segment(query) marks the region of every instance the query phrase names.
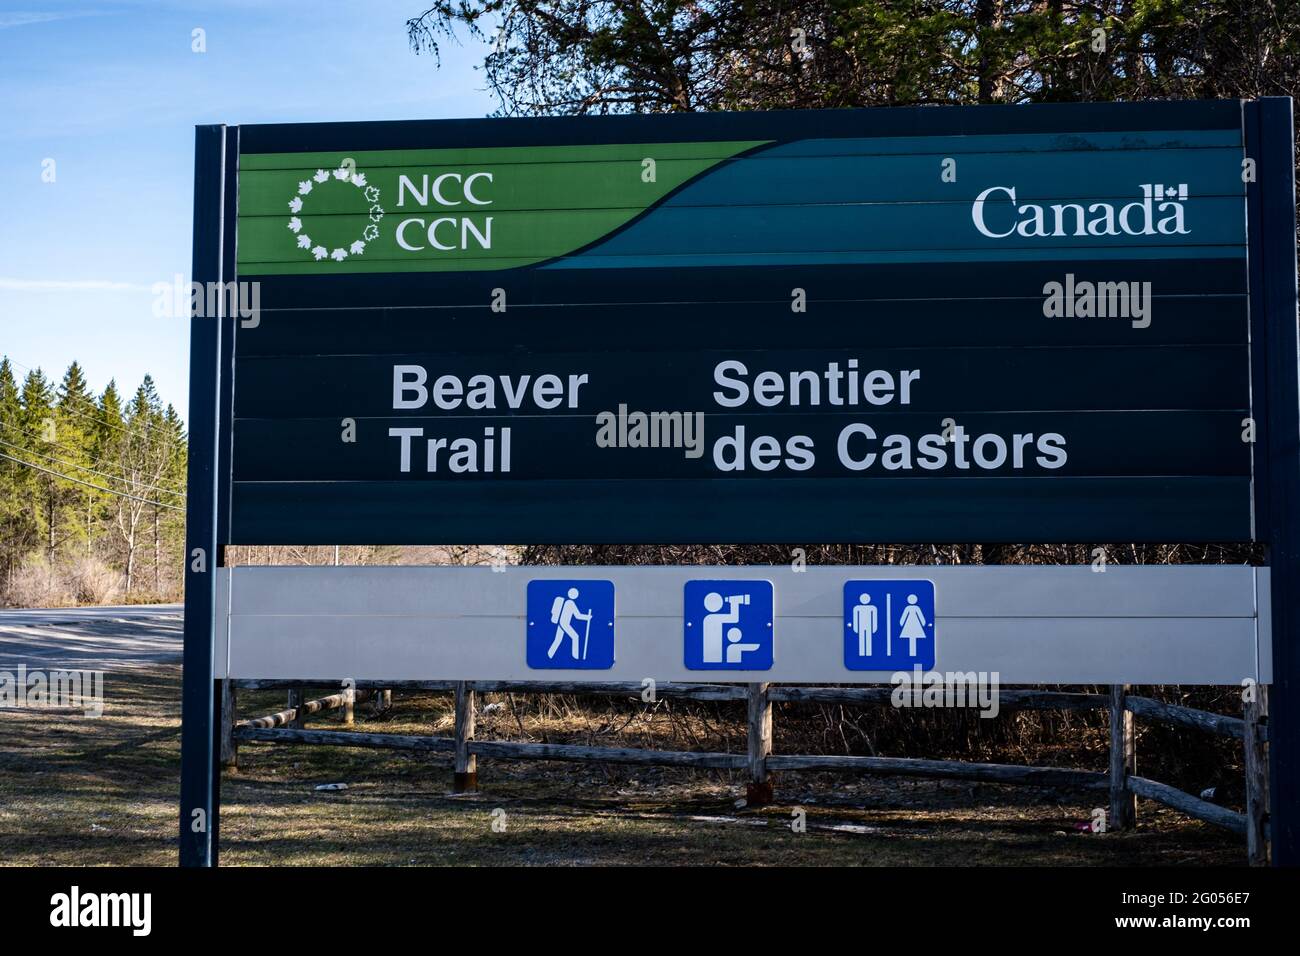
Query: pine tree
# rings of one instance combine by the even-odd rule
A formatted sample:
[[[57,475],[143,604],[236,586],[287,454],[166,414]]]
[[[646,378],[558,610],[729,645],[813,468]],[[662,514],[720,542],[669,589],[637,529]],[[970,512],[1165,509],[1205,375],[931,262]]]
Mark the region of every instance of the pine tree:
[[[24,453],[19,456],[29,465],[24,470],[24,479],[20,487],[19,508],[25,503],[30,515],[19,541],[26,552],[40,545],[48,558],[52,558],[55,546],[54,529],[56,524],[55,513],[59,496],[58,479],[50,473],[56,449],[57,431],[53,390],[40,368],[30,371],[24,380],[20,396],[19,427],[23,435]]]
[[[20,564],[25,552],[22,542],[29,536],[24,526],[29,522],[29,510],[24,503],[23,490],[29,471],[11,459],[23,459],[22,451],[25,447],[19,425],[21,414],[20,397],[12,366],[6,356],[0,359],[0,452],[4,457],[0,457],[0,586],[7,588],[13,570]]]
[[[97,397],[91,392],[82,365],[73,361],[56,389],[39,369],[28,374],[19,385],[11,362],[0,358],[0,601],[16,582],[13,573],[35,557],[51,566],[50,578],[71,595],[104,593],[100,558],[108,558],[134,591],[149,578],[159,597],[178,593],[184,541],[184,488],[187,457],[185,426],[172,406],[164,404],[151,377],[146,376],[126,407],[114,381]]]
[[[94,460],[107,464],[115,474],[120,474],[116,467],[119,457],[119,447],[124,427],[121,398],[114,380],[110,380],[99,398],[95,412],[95,421],[90,438],[90,454]],[[101,535],[108,529],[115,511],[116,498],[111,495],[101,495],[93,505],[96,527]],[[119,486],[126,487],[119,482]]]
[[[184,540],[185,516],[184,507],[183,489],[187,478],[187,441],[183,423],[172,405],[168,404],[160,417],[159,428],[164,448],[168,455],[160,487],[154,496],[157,501],[174,507],[153,509],[154,527],[154,558],[155,592],[160,595],[169,590],[172,583],[181,581]]]
[[[56,418],[58,470],[80,479],[85,483],[63,482],[53,515],[56,523],[50,535],[56,547],[66,544],[84,553],[88,553],[93,534],[96,497],[104,494],[89,486],[97,484],[110,487],[116,484],[102,473],[91,455],[93,431],[95,426],[94,403],[80,365],[74,361],[65,372],[56,408]]]

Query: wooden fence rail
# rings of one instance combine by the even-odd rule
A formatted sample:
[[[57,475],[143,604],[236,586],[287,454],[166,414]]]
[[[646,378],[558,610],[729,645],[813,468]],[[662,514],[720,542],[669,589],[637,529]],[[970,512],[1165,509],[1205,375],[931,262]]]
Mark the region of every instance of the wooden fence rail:
[[[941,779],[961,779],[995,783],[1091,790],[1107,790],[1107,775],[1099,772],[1072,769],[926,759],[835,755],[780,755],[769,757],[767,764],[770,771],[847,771]]]
[[[1203,821],[1228,829],[1245,837],[1245,815],[1200,799],[1166,784],[1133,775],[1128,778],[1128,787],[1133,793],[1162,803]]]
[[[347,710],[353,701],[360,702],[368,698],[369,691],[357,691],[354,698],[347,690],[315,700],[309,700],[280,712],[261,717],[235,722],[236,729],[246,727],[265,729],[280,727],[301,727],[307,715],[338,709]]]
[[[1120,830],[1136,825],[1136,796],[1152,800],[1246,838],[1249,863],[1256,865],[1267,863],[1267,687],[1255,687],[1240,719],[1128,694],[1127,686],[1117,685],[1107,694],[1028,689],[998,691],[999,709],[1106,709],[1110,717],[1110,759],[1109,772],[929,759],[838,755],[772,755],[772,704],[779,703],[879,705],[892,702],[893,687],[837,687],[660,683],[525,681],[348,681],[243,679],[224,682],[222,754],[227,766],[234,766],[240,741],[278,742],[446,753],[453,755],[455,787],[460,791],[477,787],[477,758],[576,761],[746,771],[748,804],[759,806],[774,800],[772,774],[779,772],[834,771],[966,780],[1110,793],[1109,827]],[[629,696],[649,701],[665,698],[704,701],[745,701],[747,706],[747,752],[743,754],[675,751],[474,739],[477,692]],[[1169,786],[1137,775],[1135,716],[1243,741],[1246,771],[1246,813],[1235,812]],[[455,729],[452,737],[302,729],[305,716],[337,708],[349,713],[353,703],[370,697],[378,708],[389,706],[393,689],[455,694]],[[290,691],[290,705],[285,711],[247,720],[237,720],[235,688]],[[342,692],[307,701],[305,688],[343,686]]]
[[[469,689],[481,693],[518,693],[648,697],[711,701],[746,700],[750,694],[747,685],[702,684],[662,682],[652,686],[625,682],[490,681],[375,681],[359,680],[351,683],[356,689],[453,692],[461,682]],[[769,693],[771,702],[843,704],[889,704],[895,691],[889,686],[876,687],[772,686]],[[1004,709],[1057,709],[1080,710],[1105,708],[1110,705],[1110,695],[1029,689],[1006,689],[999,692],[999,708]],[[249,690],[291,690],[302,687],[329,687],[344,682],[306,679],[288,680],[237,679],[230,682],[239,688]]]
[[[1245,719],[1211,713],[1179,705],[1166,703],[1143,697],[1127,696],[1126,701],[1127,708],[1136,715],[1155,719],[1163,722],[1187,727],[1237,739],[1244,739],[1246,723]]]

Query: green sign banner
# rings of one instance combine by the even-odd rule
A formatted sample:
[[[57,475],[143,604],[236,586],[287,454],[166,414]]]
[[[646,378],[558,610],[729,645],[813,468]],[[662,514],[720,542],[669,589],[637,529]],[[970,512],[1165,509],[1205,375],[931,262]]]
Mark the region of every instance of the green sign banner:
[[[333,153],[250,154],[241,158],[238,245],[241,274],[433,271],[468,271],[523,266],[570,254],[619,228],[719,161],[762,144],[758,141],[504,148],[359,151],[352,155]]]

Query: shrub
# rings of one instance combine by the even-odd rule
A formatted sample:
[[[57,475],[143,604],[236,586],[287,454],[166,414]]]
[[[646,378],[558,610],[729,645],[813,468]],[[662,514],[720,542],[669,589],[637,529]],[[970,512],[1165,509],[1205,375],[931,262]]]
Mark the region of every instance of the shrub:
[[[121,573],[110,566],[100,558],[92,556],[80,556],[69,561],[61,568],[65,580],[69,589],[79,604],[97,605],[111,603],[119,599],[123,583]]]
[[[81,556],[52,564],[42,556],[30,558],[12,574],[2,596],[5,604],[20,607],[56,607],[83,604],[92,605],[110,603],[120,598],[122,575],[97,556]]]
[[[42,557],[29,558],[11,575],[5,594],[5,601],[8,605],[23,607],[49,607],[66,606],[76,603],[75,596],[68,584],[67,578],[57,566],[52,565]]]

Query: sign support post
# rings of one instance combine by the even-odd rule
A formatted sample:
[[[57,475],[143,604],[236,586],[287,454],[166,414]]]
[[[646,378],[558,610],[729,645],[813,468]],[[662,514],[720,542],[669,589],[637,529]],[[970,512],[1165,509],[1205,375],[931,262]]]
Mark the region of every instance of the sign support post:
[[[1294,136],[1291,98],[1274,97],[1247,104],[1248,157],[1255,162],[1257,180],[1249,210],[1257,240],[1250,251],[1262,261],[1252,264],[1252,327],[1263,332],[1266,352],[1263,364],[1267,414],[1265,442],[1255,459],[1265,458],[1266,507],[1257,533],[1268,542],[1267,562],[1271,569],[1273,688],[1269,726],[1272,859],[1275,865],[1300,865],[1300,603],[1300,443],[1300,343],[1297,326],[1297,301]]]
[[[213,717],[220,700],[215,690],[213,663],[217,588],[218,455],[221,336],[223,321],[206,314],[207,296],[194,305],[190,321],[191,334],[189,455],[186,508],[185,593],[182,705],[181,811],[179,825],[179,864],[189,867],[212,866],[216,862],[219,780],[217,738],[220,722]],[[210,287],[221,280],[224,224],[226,127],[204,126],[196,128],[192,282]]]

